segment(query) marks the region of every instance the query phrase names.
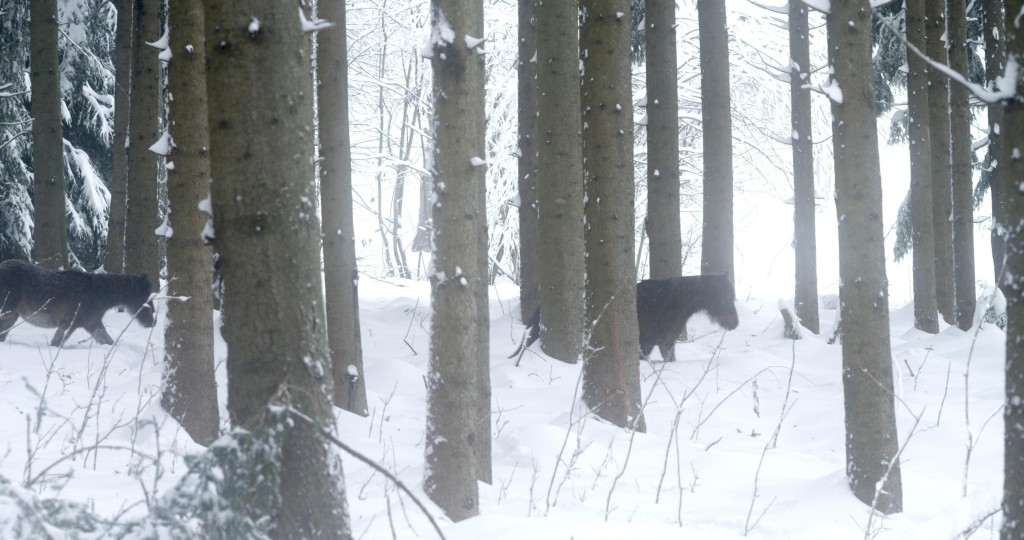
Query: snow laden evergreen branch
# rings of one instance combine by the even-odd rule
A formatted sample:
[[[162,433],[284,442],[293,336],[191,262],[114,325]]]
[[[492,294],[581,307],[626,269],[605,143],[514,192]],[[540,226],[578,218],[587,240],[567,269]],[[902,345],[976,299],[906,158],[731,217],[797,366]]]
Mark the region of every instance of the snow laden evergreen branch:
[[[1011,58],[1007,61],[1003,75],[993,81],[997,90],[990,90],[981,85],[970,82],[964,76],[947,66],[928,57],[926,53],[908,41],[903,33],[893,25],[891,21],[884,17],[876,16],[875,18],[884,26],[912,52],[926,62],[929,66],[945,75],[952,81],[964,87],[981,101],[990,104],[1015,97],[1017,92],[1017,80],[1019,76],[1019,67],[1015,60]]]
[[[289,415],[310,425],[325,439],[368,466],[379,472],[409,496],[426,517],[442,540],[446,538],[432,515],[425,506],[399,478],[386,469],[348,445],[323,428],[313,419],[301,412],[289,406],[284,409]]]

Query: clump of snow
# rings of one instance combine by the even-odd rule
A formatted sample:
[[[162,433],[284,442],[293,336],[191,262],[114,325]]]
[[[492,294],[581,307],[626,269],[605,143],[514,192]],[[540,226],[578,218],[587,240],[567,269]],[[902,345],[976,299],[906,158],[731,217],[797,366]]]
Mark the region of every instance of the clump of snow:
[[[312,19],[307,18],[305,13],[301,6],[298,8],[301,28],[304,33],[309,33],[318,31],[333,27],[335,23],[316,18]]]

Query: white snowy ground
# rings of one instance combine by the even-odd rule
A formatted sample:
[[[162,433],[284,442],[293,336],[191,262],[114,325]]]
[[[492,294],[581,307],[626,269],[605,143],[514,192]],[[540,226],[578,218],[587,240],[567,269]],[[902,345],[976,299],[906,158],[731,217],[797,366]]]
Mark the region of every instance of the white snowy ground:
[[[480,485],[482,516],[452,525],[422,496],[424,416],[430,304],[428,283],[361,279],[363,341],[371,415],[367,419],[338,411],[338,430],[345,441],[398,474],[432,509],[449,539],[583,539],[662,538],[718,539],[742,537],[749,519],[750,538],[841,539],[845,538],[950,539],[998,507],[1001,490],[1004,333],[989,325],[976,336],[948,327],[934,337],[912,330],[912,307],[896,309],[891,317],[905,512],[890,517],[874,516],[847,491],[844,470],[844,420],[840,346],[827,344],[835,312],[822,311],[822,334],[795,342],[784,339],[775,301],[740,303],[740,328],[724,334],[701,315],[690,321],[691,343],[677,344],[677,363],[641,363],[648,433],[635,435],[585,415],[574,400],[581,367],[550,360],[534,345],[517,369],[507,358],[519,336],[517,289],[506,283],[490,289],[494,485]],[[147,498],[166,490],[184,471],[183,454],[201,450],[158,408],[163,335],[128,322],[127,315],[110,311],[105,319],[112,336],[125,329],[118,346],[98,346],[78,332],[64,351],[47,347],[52,332],[20,324],[0,349],[0,473],[16,484],[29,482],[36,493],[89,503],[104,516],[145,512]],[[368,539],[436,537],[416,507],[379,474],[346,456],[345,473],[354,537]],[[985,522],[973,538],[997,538],[999,515]],[[218,340],[219,376],[223,376],[226,347]],[[777,445],[764,452],[778,425]],[[968,440],[975,444],[965,474]],[[964,385],[970,361],[969,391]]]

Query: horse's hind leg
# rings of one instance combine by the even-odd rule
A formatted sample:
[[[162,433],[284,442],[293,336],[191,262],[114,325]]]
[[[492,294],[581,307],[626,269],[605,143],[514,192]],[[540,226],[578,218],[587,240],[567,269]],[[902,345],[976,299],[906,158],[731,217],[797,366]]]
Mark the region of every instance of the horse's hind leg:
[[[106,330],[101,321],[90,327],[86,327],[87,330],[96,342],[102,345],[109,345],[114,343],[113,339]]]
[[[59,322],[55,333],[50,343],[51,346],[62,347],[66,340],[76,328],[74,315],[69,315]]]
[[[0,291],[0,342],[5,341],[9,331],[14,325],[19,317],[17,309],[18,299],[14,295],[12,291]]]
[[[665,362],[673,362],[676,360],[675,355],[675,351],[674,347],[675,343],[674,339],[658,345],[659,349]]]

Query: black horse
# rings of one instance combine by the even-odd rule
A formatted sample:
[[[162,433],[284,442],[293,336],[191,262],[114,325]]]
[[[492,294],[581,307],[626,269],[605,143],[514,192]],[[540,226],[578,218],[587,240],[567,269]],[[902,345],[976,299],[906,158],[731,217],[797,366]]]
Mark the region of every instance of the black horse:
[[[640,352],[643,358],[647,358],[654,347],[658,346],[664,361],[675,361],[674,344],[685,328],[688,320],[692,315],[703,311],[717,324],[728,330],[738,327],[738,317],[735,307],[735,290],[729,274],[705,274],[695,276],[684,276],[661,279],[644,280],[637,284],[637,308]],[[509,358],[518,357],[516,363],[528,347],[539,338],[540,311],[539,307],[526,325],[527,337]]]
[[[154,307],[150,299],[152,287],[147,275],[91,274],[78,271],[58,271],[41,268],[19,260],[8,260],[0,263],[0,341],[4,341],[9,331],[20,317],[34,326],[57,329],[50,344],[59,348],[76,328],[84,328],[100,344],[109,345],[114,341],[103,326],[102,318],[106,311],[116,306],[123,306],[133,313],[139,323],[148,328],[155,325]]]

